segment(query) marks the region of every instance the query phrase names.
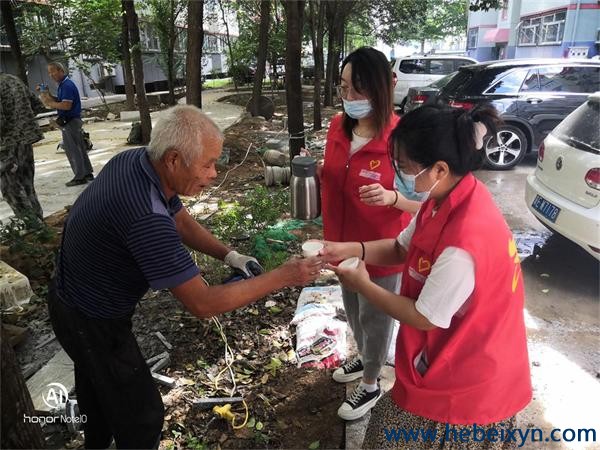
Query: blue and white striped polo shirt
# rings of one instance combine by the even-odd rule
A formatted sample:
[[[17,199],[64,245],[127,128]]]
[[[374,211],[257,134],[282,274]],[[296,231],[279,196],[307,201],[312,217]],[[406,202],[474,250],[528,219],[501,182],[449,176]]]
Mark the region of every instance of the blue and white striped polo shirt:
[[[110,160],[95,179],[78,198],[71,210],[66,223],[56,276],[59,295],[67,305],[76,307],[87,316],[94,318],[123,318],[132,316],[136,305],[149,288],[162,289],[178,286],[199,274],[199,270],[184,246],[177,231],[174,216],[183,206],[178,196],[166,199],[161,189],[159,179],[149,159],[145,147],[121,152]]]

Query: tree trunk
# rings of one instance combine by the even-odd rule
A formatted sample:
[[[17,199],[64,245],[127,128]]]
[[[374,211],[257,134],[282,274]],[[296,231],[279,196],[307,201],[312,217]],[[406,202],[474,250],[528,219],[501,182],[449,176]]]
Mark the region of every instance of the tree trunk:
[[[229,29],[229,25],[227,19],[225,15],[225,10],[222,3],[223,0],[219,0],[218,2],[221,12],[222,18],[226,31],[226,44],[227,42],[229,56],[228,61],[228,68],[230,69],[233,62],[233,52],[231,43],[231,39]],[[234,85],[234,88],[237,93],[238,87],[236,77],[232,77]],[[264,74],[264,69],[263,72]]]
[[[287,20],[286,39],[286,97],[288,117],[288,131],[290,135],[290,142],[289,146],[290,158],[300,154],[300,150],[305,144],[301,76],[301,59],[303,24],[304,0],[283,0]]]
[[[22,53],[17,31],[16,30],[12,6],[12,2],[2,0],[0,3],[1,12],[8,41],[10,46],[11,52],[17,63],[17,76],[23,81],[26,86],[28,86],[28,81],[24,59]]]
[[[353,9],[356,0],[336,0],[327,2],[328,41],[328,47],[327,62],[325,82],[325,95],[324,104],[327,106],[333,106],[334,90],[334,86],[339,83],[340,55],[343,47],[344,37],[344,28],[349,14]]]
[[[310,14],[310,26],[314,63],[314,85],[313,108],[314,112],[313,117],[313,129],[316,131],[322,129],[321,104],[321,83],[323,72],[323,32],[325,9],[325,0],[318,0],[309,2]]]
[[[259,41],[257,65],[254,78],[253,87],[252,102],[250,111],[253,117],[254,116],[258,115],[259,99],[262,94],[262,87],[265,70],[267,56],[268,44],[269,40],[268,35],[270,25],[271,7],[271,0],[262,0],[261,3],[260,12]]]
[[[127,16],[124,9],[124,6],[122,5],[123,12],[122,17],[122,58],[123,56],[122,67],[126,99],[126,106],[127,110],[133,110],[135,107],[135,91],[133,81],[133,76],[131,62],[130,44],[128,27]]]
[[[132,49],[132,57],[134,70],[135,86],[138,109],[140,113],[142,144],[148,144],[150,140],[150,136],[152,127],[148,103],[147,101],[144,80],[142,56],[139,32],[138,16],[135,11],[134,0],[122,0],[127,16],[129,36]]]
[[[175,60],[174,53],[174,49],[176,41],[176,17],[174,0],[170,0],[169,5],[169,28],[167,56],[167,72],[168,94],[167,103],[170,105],[175,105],[175,79],[174,66]]]
[[[2,431],[1,448],[29,448],[40,449],[46,447],[40,423],[32,423],[25,418],[35,416],[32,400],[8,336],[2,330],[1,345],[1,395],[3,407],[1,411],[1,427]]]
[[[168,49],[167,58],[168,72],[167,76],[168,90],[168,94],[167,103],[170,105],[175,105],[176,101],[175,100],[175,86],[174,63],[174,43],[173,46]]]
[[[186,103],[202,108],[202,75],[201,71],[202,67],[202,52],[204,35],[203,30],[203,20],[204,0],[189,0],[188,5],[188,33],[186,63]]]
[[[332,68],[333,70],[333,86],[334,86],[340,83],[340,65],[342,58],[344,56],[344,42],[346,19],[347,15],[340,9],[338,13],[338,20],[340,21],[338,25],[337,30],[336,42],[334,52],[334,61],[336,61]]]
[[[338,1],[327,1],[326,11],[328,26],[328,41],[327,60],[325,76],[324,106],[333,106],[334,78],[334,65],[338,64],[334,59],[337,31],[339,26],[338,13]]]

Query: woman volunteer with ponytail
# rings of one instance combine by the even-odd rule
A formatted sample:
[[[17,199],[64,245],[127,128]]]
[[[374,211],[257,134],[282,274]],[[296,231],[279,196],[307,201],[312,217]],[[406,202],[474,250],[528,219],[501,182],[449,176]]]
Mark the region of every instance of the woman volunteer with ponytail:
[[[341,243],[327,242],[323,252],[326,260],[335,261],[353,256],[365,256],[357,269],[334,269],[344,284],[401,322],[396,349],[396,380],[392,390],[385,394],[373,410],[363,446],[367,448],[454,449],[506,449],[517,445],[505,439],[516,426],[515,415],[529,403],[532,394],[523,311],[524,305],[524,289],[517,249],[509,228],[485,186],[471,173],[486,130],[494,130],[499,118],[491,106],[465,111],[436,106],[424,106],[405,115],[390,136],[390,152],[397,173],[408,191],[420,193],[424,204],[409,225],[397,238],[367,242]],[[365,264],[405,264],[400,296],[385,290],[373,283],[365,269]],[[436,433],[435,443],[421,437],[415,441],[406,441],[401,429]],[[477,436],[473,436],[474,423],[479,431]],[[390,431],[398,431],[398,435],[391,439]]]

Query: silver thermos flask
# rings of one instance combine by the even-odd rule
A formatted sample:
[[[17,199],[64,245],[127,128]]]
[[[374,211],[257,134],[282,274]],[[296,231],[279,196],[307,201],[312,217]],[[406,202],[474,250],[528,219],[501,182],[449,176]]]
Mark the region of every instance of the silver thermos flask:
[[[292,217],[296,219],[307,220],[311,220],[317,218],[320,214],[320,196],[319,181],[316,172],[317,163],[315,158],[311,157],[296,157],[291,161],[292,171],[292,175],[290,183],[291,201],[291,209]]]

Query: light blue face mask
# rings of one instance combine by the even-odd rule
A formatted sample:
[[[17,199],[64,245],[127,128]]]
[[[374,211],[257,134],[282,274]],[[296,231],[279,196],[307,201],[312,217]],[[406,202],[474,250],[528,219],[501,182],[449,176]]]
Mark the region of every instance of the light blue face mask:
[[[351,101],[343,99],[342,98],[344,110],[348,116],[354,119],[361,119],[366,117],[370,115],[372,111],[372,107],[369,100],[366,99],[362,100],[355,100]]]
[[[427,170],[426,168],[415,175],[406,174],[401,169],[398,174],[395,175],[395,186],[398,192],[403,195],[406,199],[415,201],[424,202],[428,199],[432,191],[440,180],[436,181],[430,190],[422,192],[415,192],[415,182],[416,178]]]

